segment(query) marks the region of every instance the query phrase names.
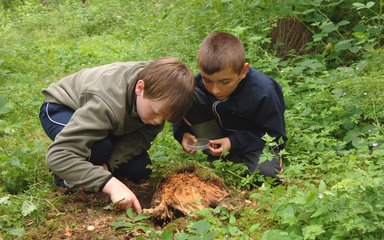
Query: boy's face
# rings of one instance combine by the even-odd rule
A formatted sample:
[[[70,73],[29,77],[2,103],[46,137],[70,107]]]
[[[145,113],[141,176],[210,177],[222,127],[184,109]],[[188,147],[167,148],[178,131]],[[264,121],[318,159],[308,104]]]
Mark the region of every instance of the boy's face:
[[[162,100],[153,100],[146,98],[144,98],[144,82],[141,80],[139,80],[136,85],[135,92],[137,96],[136,100],[136,104],[137,112],[140,118],[144,124],[157,125],[165,124],[164,123],[167,118],[167,114],[161,112],[166,101]]]
[[[250,66],[247,62],[240,74],[233,72],[232,68],[228,67],[220,71],[213,74],[208,74],[203,71],[201,71],[202,78],[205,89],[217,99],[222,100],[228,97],[237,87],[240,81],[245,77]]]

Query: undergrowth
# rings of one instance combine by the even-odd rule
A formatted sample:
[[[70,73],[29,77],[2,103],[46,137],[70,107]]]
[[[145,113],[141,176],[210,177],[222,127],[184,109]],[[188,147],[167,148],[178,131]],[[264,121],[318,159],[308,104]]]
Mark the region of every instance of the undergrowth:
[[[286,104],[287,141],[283,175],[285,185],[276,187],[267,184],[263,187],[254,186],[259,180],[257,175],[244,175],[240,166],[221,162],[212,165],[206,162],[205,155],[200,152],[193,156],[187,155],[173,138],[169,124],[157,138],[150,152],[153,163],[154,177],[164,177],[173,169],[181,169],[192,162],[196,162],[205,168],[210,168],[232,188],[247,192],[246,201],[257,201],[256,207],[245,203],[240,209],[219,208],[199,210],[197,219],[179,219],[180,225],[174,228],[170,225],[162,230],[149,229],[145,224],[146,238],[176,239],[384,239],[383,177],[384,163],[384,124],[383,43],[383,1],[331,1],[327,0],[307,1],[272,1],[268,0],[252,1],[124,1],[120,0],[102,1],[50,0],[1,1],[0,21],[0,238],[8,239],[19,238],[28,239],[28,229],[39,226],[60,201],[47,198],[55,188],[44,162],[46,149],[50,142],[39,125],[38,112],[43,99],[40,90],[64,76],[82,68],[118,61],[146,60],[169,55],[178,57],[198,72],[195,58],[201,39],[210,31],[228,31],[240,37],[246,48],[248,61],[259,70],[274,77],[283,87]],[[314,34],[307,47],[311,55],[298,55],[293,50],[286,59],[277,56],[269,34],[277,19],[295,15]],[[141,219],[128,214],[127,229]]]

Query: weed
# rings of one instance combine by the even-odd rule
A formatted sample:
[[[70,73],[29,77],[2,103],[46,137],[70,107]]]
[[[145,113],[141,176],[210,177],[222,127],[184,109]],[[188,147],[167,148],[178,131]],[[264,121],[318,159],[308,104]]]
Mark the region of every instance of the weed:
[[[183,219],[175,232],[168,226],[162,230],[150,228],[146,219],[127,213],[128,217],[118,220],[122,232],[133,231],[141,238],[160,239],[320,239],[383,239],[383,183],[381,174],[384,168],[384,144],[383,53],[383,1],[333,1],[327,0],[305,1],[300,0],[280,1],[263,0],[227,1],[125,1],[121,0],[99,1],[48,1],[44,4],[34,0],[0,2],[0,133],[0,232],[3,239],[28,238],[28,228],[40,225],[52,209],[55,213],[58,203],[48,201],[48,195],[53,189],[50,174],[44,163],[46,149],[50,143],[40,126],[37,115],[43,98],[39,90],[59,78],[82,68],[118,61],[148,60],[167,55],[173,55],[185,61],[197,73],[195,57],[200,42],[207,33],[213,31],[226,31],[236,34],[244,44],[249,62],[257,69],[273,77],[282,84],[286,102],[286,118],[288,141],[285,148],[289,154],[284,155],[284,175],[287,185],[271,188],[267,183],[265,187],[255,187],[260,179],[258,174],[244,176],[245,166],[218,161],[213,164],[214,172],[225,179],[229,187],[248,190],[257,206],[238,204],[242,209],[209,208],[199,213],[199,219]],[[194,162],[208,170],[205,154],[199,152],[193,156],[187,155],[173,137],[168,123],[165,129],[156,139],[150,152],[154,177],[162,178],[171,170],[184,168]],[[308,55],[298,55],[292,51],[286,60],[276,56],[270,33],[277,19],[287,16],[298,17],[312,33],[313,37],[307,46]],[[267,157],[274,145],[265,151]]]

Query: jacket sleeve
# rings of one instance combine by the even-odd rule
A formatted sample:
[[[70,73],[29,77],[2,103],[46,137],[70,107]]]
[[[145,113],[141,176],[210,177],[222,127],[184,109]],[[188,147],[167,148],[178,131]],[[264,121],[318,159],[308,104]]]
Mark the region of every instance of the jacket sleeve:
[[[231,151],[241,154],[252,151],[259,151],[263,149],[266,143],[260,138],[267,133],[271,136],[276,137],[276,143],[281,136],[285,142],[287,139],[285,135],[285,121],[284,117],[285,105],[282,93],[280,88],[276,83],[274,91],[270,91],[263,96],[258,102],[259,102],[256,107],[252,121],[253,126],[258,126],[258,132],[256,132],[241,130],[235,132],[231,135],[229,137],[232,147]],[[278,147],[280,149],[284,147],[284,143]]]
[[[179,121],[172,124],[173,135],[176,140],[181,144],[183,136],[186,132],[190,132],[188,128],[188,127],[184,121],[185,120],[179,120]]]
[[[88,161],[91,153],[91,147],[93,143],[106,137],[109,131],[115,127],[113,124],[115,117],[105,102],[99,97],[95,95],[87,96],[86,104],[77,110],[63,130],[57,135],[55,140],[50,146],[47,153],[46,159],[47,167],[60,177],[64,179],[69,183],[74,185],[83,187],[88,190],[93,191],[100,191],[100,189],[111,176],[110,172],[104,170],[102,166],[97,166]]]

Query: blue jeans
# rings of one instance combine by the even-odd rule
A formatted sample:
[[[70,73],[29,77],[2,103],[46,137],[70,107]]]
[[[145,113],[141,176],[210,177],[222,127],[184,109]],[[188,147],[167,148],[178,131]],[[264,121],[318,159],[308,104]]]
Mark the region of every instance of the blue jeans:
[[[45,132],[53,142],[58,132],[59,134],[69,121],[74,113],[74,110],[64,105],[53,103],[44,102],[41,107],[39,116],[41,124]],[[119,166],[117,170],[112,173],[115,177],[122,178],[127,178],[131,180],[136,181],[146,178],[151,174],[151,170],[145,167],[152,162],[151,161],[147,152],[143,152],[142,154]],[[91,156],[89,161],[96,165],[101,165],[108,164],[109,157],[114,149],[114,145],[120,138],[110,133],[107,137],[99,141],[95,142],[91,148]]]

